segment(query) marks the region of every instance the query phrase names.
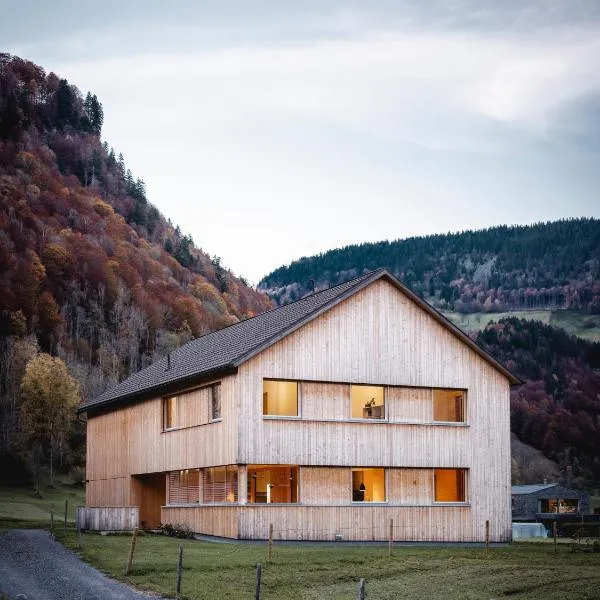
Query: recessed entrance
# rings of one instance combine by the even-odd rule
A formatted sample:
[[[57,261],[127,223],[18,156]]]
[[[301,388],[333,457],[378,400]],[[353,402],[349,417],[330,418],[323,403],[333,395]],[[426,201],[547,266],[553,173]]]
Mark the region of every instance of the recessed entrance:
[[[161,523],[161,507],[166,504],[166,475],[163,473],[151,473],[153,474],[133,475],[131,481],[132,491],[131,489],[132,503],[135,506],[139,506],[140,512],[140,527],[144,529],[155,529],[159,527]]]

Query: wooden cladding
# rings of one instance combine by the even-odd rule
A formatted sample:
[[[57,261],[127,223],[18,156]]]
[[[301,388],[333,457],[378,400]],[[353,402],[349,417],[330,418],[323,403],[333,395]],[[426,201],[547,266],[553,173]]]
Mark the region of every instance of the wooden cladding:
[[[169,430],[197,426],[221,419],[221,398],[220,383],[209,386],[163,399],[163,430]]]

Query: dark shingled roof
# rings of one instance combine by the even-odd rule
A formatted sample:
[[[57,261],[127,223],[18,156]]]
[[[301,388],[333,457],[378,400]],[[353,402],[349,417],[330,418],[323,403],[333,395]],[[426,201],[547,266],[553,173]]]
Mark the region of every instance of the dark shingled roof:
[[[319,315],[378,279],[385,278],[418,304],[439,322],[460,338],[509,379],[512,384],[521,383],[506,368],[488,354],[464,333],[409,289],[385,269],[379,269],[352,280],[310,295],[299,300],[192,340],[166,357],[162,358],[90,401],[81,405],[77,412],[82,412],[112,404],[139,400],[170,392],[178,387],[234,372],[239,365]]]
[[[512,486],[512,495],[526,495],[539,492],[540,491],[557,486],[557,483],[548,483],[544,484],[517,485]]]

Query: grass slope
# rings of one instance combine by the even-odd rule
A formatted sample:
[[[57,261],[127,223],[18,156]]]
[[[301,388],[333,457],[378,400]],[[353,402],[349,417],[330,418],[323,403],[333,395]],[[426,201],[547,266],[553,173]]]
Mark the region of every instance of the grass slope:
[[[496,313],[479,313],[465,314],[449,311],[442,311],[445,316],[462,329],[469,332],[475,332],[483,329],[492,320],[496,321],[505,317],[513,317],[541,321],[546,324],[562,328],[569,333],[593,342],[600,342],[600,315],[579,313],[565,310],[528,310],[526,311],[519,311]]]
[[[509,547],[493,548],[486,557],[484,548],[442,548],[396,547],[392,558],[387,557],[387,547],[305,546],[274,545],[273,562],[266,563],[266,544],[221,543],[180,540],[150,535],[138,538],[132,573],[125,578],[124,573],[131,538],[127,536],[104,536],[89,534],[83,535],[83,549],[78,551],[75,533],[59,535],[59,540],[81,554],[82,558],[111,576],[141,588],[172,596],[175,588],[178,545],[183,542],[184,550],[183,596],[190,599],[229,598],[254,598],[255,565],[259,561],[263,567],[262,599],[338,600],[356,598],[360,577],[367,579],[367,597],[376,599],[427,598],[433,600],[483,599],[508,597],[518,600],[549,600],[554,599],[591,600],[600,598],[600,554],[573,553],[568,545],[559,545],[559,553],[554,555],[552,544],[519,543]]]
[[[0,527],[7,528],[23,527],[38,528],[50,528],[50,512],[54,503],[54,512],[55,526],[58,527],[64,523],[64,514],[65,500],[68,500],[68,523],[75,524],[76,507],[85,505],[85,492],[82,487],[65,483],[57,482],[55,488],[45,487],[41,488],[41,497],[37,495],[33,489],[29,489],[10,487],[0,487]]]

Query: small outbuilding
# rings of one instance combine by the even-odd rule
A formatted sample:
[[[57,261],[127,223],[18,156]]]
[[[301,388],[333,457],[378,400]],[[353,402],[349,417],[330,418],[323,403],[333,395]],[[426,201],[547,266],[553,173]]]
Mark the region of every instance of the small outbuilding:
[[[512,486],[512,517],[515,522],[540,522],[558,520],[566,520],[589,513],[589,496],[581,490],[567,488],[557,483],[545,483],[541,484]]]

